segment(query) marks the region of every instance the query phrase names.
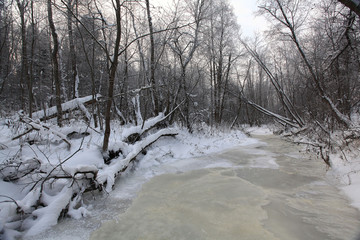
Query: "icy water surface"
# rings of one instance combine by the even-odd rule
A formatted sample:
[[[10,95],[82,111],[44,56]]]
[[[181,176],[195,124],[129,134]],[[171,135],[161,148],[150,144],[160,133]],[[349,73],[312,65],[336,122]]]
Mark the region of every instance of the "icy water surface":
[[[333,239],[360,240],[360,213],[349,205],[348,200],[333,186],[326,179],[325,165],[319,159],[312,159],[299,153],[297,146],[286,142],[275,136],[259,136],[261,142],[246,146],[238,147],[210,157],[176,161],[155,166],[151,169],[153,175],[163,174],[153,178],[144,184],[134,200],[131,200],[140,187],[139,182],[145,182],[148,171],[144,169],[139,170],[136,174],[121,182],[113,197],[106,198],[107,204],[94,206],[95,217],[77,221],[64,221],[43,236],[48,235],[52,239],[64,239],[70,237],[74,239],[151,239],[155,240],[166,239],[237,239],[270,240],[274,239],[289,240],[314,240]],[[100,224],[101,215],[104,220],[116,216],[116,220],[104,221]],[[102,205],[104,211],[100,211]],[[129,198],[124,197],[127,193]]]

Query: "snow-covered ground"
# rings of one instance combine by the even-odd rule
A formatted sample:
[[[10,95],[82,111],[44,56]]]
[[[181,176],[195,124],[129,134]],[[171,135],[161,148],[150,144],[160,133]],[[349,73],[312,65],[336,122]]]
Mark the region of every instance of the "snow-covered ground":
[[[102,173],[109,182],[109,175],[107,170],[116,164],[105,165],[101,151],[103,136],[98,130],[89,128],[83,123],[75,121],[66,126],[59,128],[54,125],[49,125],[53,131],[66,135],[76,132],[70,140],[71,148],[57,135],[45,129],[38,131],[33,131],[21,138],[15,140],[11,139],[27,130],[23,124],[9,123],[3,121],[0,127],[0,163],[2,168],[9,165],[4,164],[8,161],[16,160],[10,168],[1,169],[1,174],[18,177],[22,174],[11,175],[18,171],[27,174],[26,169],[35,164],[40,164],[41,167],[35,166],[39,172],[55,173],[51,169],[56,169],[61,176],[65,174],[75,177],[78,171],[94,171],[99,170],[98,181]],[[41,199],[46,203],[45,207],[34,210],[32,206],[35,205],[40,193],[40,183],[34,188],[35,183],[40,179],[30,173],[24,177],[12,182],[7,180],[2,176],[0,183],[0,232],[4,238],[10,239],[21,234],[11,229],[19,229],[15,225],[22,224],[25,236],[32,236],[38,234],[56,224],[58,215],[50,213],[54,211],[59,213],[66,203],[70,201],[70,205],[68,215],[76,219],[90,215],[88,209],[76,206],[79,202],[72,200],[69,182],[67,179],[54,179],[47,190],[42,194]],[[165,137],[159,140],[148,149],[146,154],[139,154],[136,169],[142,176],[142,181],[146,181],[156,175],[161,174],[165,171],[155,167],[166,162],[171,162],[175,159],[186,159],[198,157],[203,155],[221,151],[226,148],[253,143],[257,141],[248,137],[243,132],[236,130],[212,130],[206,125],[196,127],[194,133],[190,134],[180,127],[174,126],[173,131],[179,134],[175,137]],[[124,138],[133,132],[137,132],[139,127],[123,126],[113,123],[109,149],[122,149],[119,159],[125,157],[135,148],[140,146],[132,146],[124,144]],[[215,164],[204,163],[200,166],[187,164],[184,160],[181,164],[192,169],[200,168],[209,165],[209,167],[226,166],[227,162],[219,162]],[[27,211],[24,216],[28,216],[32,212],[36,217],[23,222],[14,215],[20,208]],[[129,184],[129,195],[134,194],[141,184]],[[77,133],[89,132],[89,136],[83,137]],[[34,140],[37,144],[32,144],[30,140]],[[174,166],[174,171],[179,168]],[[151,120],[146,124],[151,124]],[[107,191],[111,191],[110,187]]]
[[[340,152],[335,153],[330,156],[331,161],[333,166],[329,173],[329,178],[336,179],[335,185],[336,183],[339,187],[351,201],[352,205],[360,210],[360,146],[358,146],[357,149],[353,149],[352,152],[346,151],[346,153]]]
[[[220,159],[205,161],[192,161],[191,159],[239,146],[245,146],[259,143],[256,139],[249,137],[240,130],[219,129],[215,130],[205,125],[199,125],[194,128],[194,133],[192,134],[177,126],[172,127],[179,134],[175,137],[165,137],[160,139],[149,148],[146,153],[139,155],[132,176],[127,179],[127,173],[117,181],[116,188],[123,189],[119,191],[114,190],[111,194],[116,198],[132,199],[143,183],[155,176],[165,173],[175,173],[179,171],[189,171],[202,168],[225,167],[231,167],[231,163]],[[25,143],[24,139],[10,140],[25,130],[18,126],[10,124],[10,128],[4,121],[0,126],[0,164],[15,156],[21,159],[26,164],[16,167],[27,167],[26,162],[37,158],[44,167],[53,168],[61,163],[62,169],[73,176],[77,171],[82,170],[105,169],[105,165],[101,151],[103,136],[98,130],[92,129],[77,121],[73,121],[63,128],[51,127],[65,135],[74,132],[87,132],[91,134],[85,137],[76,137],[70,140],[71,148],[57,136],[51,133],[44,131],[29,133],[30,137],[37,140],[39,144],[32,145]],[[5,237],[9,239],[16,237],[19,233],[11,230],[11,224],[19,224],[19,222],[9,223],[9,216],[16,211],[17,205],[22,208],[29,209],[37,192],[31,189],[34,183],[27,178],[27,182],[19,180],[17,184],[0,180],[0,232],[7,229]],[[354,206],[360,208],[360,162],[359,156],[354,155],[347,159],[343,159],[339,156],[332,156],[334,169],[328,172],[338,179],[345,194],[351,199]],[[120,147],[124,150],[120,158],[127,155],[131,151],[131,147],[124,145],[123,139],[131,133],[137,131],[136,127],[123,126],[113,123],[110,142],[110,149],[116,149]],[[57,223],[57,216],[44,218],[36,223],[26,222],[25,227],[25,236],[33,236],[42,232]],[[75,219],[91,215],[92,204],[88,202],[81,208],[74,207],[70,208],[68,214]],[[39,212],[39,217],[46,211],[51,211],[62,206],[55,193],[47,195],[46,200],[53,208],[43,208],[43,212]],[[245,132],[257,135],[273,134],[269,127],[246,127]],[[65,196],[71,192],[66,193],[67,188],[60,179],[54,185],[53,191],[65,192],[60,196]]]

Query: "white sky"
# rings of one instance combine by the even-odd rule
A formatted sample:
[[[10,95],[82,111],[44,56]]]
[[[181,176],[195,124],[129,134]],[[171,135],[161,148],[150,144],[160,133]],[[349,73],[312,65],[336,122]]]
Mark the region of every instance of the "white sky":
[[[255,32],[259,32],[263,31],[267,27],[267,23],[264,17],[258,16],[256,17],[254,12],[257,11],[257,1],[255,0],[229,0],[230,4],[233,6],[235,15],[237,16],[238,22],[241,27],[243,35],[247,36],[248,37],[254,36]]]
[[[237,17],[238,22],[241,27],[242,31],[244,37],[250,37],[254,36],[255,32],[260,32],[266,28],[267,24],[265,18],[260,16],[256,17],[254,13],[257,9],[257,0],[228,0],[233,7],[234,8],[234,12]],[[165,7],[169,5],[171,0],[150,0],[151,4],[158,6],[163,6]]]

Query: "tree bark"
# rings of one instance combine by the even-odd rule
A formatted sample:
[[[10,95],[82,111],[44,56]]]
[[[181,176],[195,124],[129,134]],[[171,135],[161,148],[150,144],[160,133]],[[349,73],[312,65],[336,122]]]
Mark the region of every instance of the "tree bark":
[[[73,7],[72,6],[72,0],[68,0],[67,17],[67,23],[69,39],[69,48],[70,52],[71,66],[72,74],[71,74],[73,86],[73,98],[78,98],[79,96],[78,90],[79,84],[79,78],[77,70],[77,61],[75,47],[73,34],[72,21],[73,12],[72,11]]]
[[[150,10],[150,5],[149,0],[146,0],[146,7],[148,20],[148,24],[150,33],[149,38],[150,36],[150,73],[149,82],[151,86],[151,94],[153,103],[154,111],[154,116],[158,115],[159,111],[159,103],[157,89],[155,78],[155,46],[153,32],[153,28],[151,15]]]
[[[25,12],[28,4],[29,3],[24,0],[20,2],[20,0],[16,0],[17,4],[20,14],[21,30],[22,47],[21,64],[21,82],[26,82],[28,87],[29,109],[29,117],[31,117],[32,111],[32,83],[31,79],[29,75],[29,62],[27,50],[27,36],[26,31]]]
[[[102,150],[105,152],[108,150],[109,141],[111,126],[110,127],[111,113],[111,109],[113,101],[114,84],[118,63],[119,52],[122,28],[121,27],[121,7],[120,0],[116,0],[116,10],[115,8],[116,14],[116,37],[113,55],[113,59],[111,60],[109,72],[109,79],[108,94],[106,103],[105,118],[105,131]]]
[[[52,4],[51,0],[47,0],[48,19],[52,36],[53,40],[53,49],[52,54],[53,70],[55,86],[56,101],[57,115],[57,120],[58,126],[62,127],[62,117],[61,96],[61,89],[60,76],[58,58],[59,44],[58,37],[53,20],[52,9]]]

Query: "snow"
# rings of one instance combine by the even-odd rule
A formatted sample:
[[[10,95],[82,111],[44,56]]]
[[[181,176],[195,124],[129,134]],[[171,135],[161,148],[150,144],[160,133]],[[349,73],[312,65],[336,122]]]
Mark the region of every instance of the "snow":
[[[96,176],[97,184],[104,184],[106,193],[112,192],[117,174],[135,157],[139,160],[136,164],[136,173],[143,175],[127,187],[130,195],[144,182],[156,175],[166,173],[166,167],[170,172],[177,171],[190,171],[194,169],[205,168],[230,167],[234,164],[221,159],[212,159],[195,163],[195,158],[214,153],[220,152],[227,148],[256,143],[256,140],[247,137],[243,132],[236,130],[228,130],[218,131],[203,125],[196,126],[193,135],[178,126],[160,130],[155,128],[149,131],[157,122],[162,121],[165,117],[162,113],[157,116],[146,121],[144,125],[134,126],[128,125],[122,126],[114,121],[113,126],[113,133],[110,138],[110,149],[116,150],[121,149],[123,153],[108,165],[104,163],[101,147],[103,135],[99,130],[88,128],[85,122],[77,121],[72,121],[66,126],[60,128],[49,123],[40,125],[40,122],[31,122],[31,126],[41,130],[32,132],[18,139],[12,141],[11,138],[25,132],[27,124],[14,125],[14,123],[0,125],[0,145],[0,164],[12,157],[15,164],[22,162],[19,169],[25,166],[32,166],[40,172],[36,175],[21,178],[16,184],[0,180],[0,195],[5,195],[15,200],[16,203],[2,196],[0,206],[0,234],[7,239],[12,239],[20,234],[9,228],[10,224],[21,224],[18,220],[12,222],[17,216],[17,206],[29,216],[22,222],[23,236],[27,237],[34,236],[50,228],[58,223],[58,218],[63,209],[68,209],[67,215],[75,219],[79,219],[90,215],[91,213],[78,194],[72,199],[74,192],[82,191],[82,179],[92,178]],[[132,145],[124,142],[125,138],[134,133],[143,134],[143,140]],[[74,132],[80,133],[88,132],[89,136],[82,138],[67,139],[67,135]],[[141,154],[137,156],[139,152],[155,140],[157,140],[147,151],[146,155]],[[126,179],[126,171],[117,183],[121,185],[129,183]],[[50,178],[55,174],[69,177],[67,178]],[[31,145],[26,142],[36,138],[36,144]],[[175,137],[168,137],[158,138],[164,135],[179,134]],[[35,209],[40,198],[43,206]],[[66,139],[71,143],[71,148],[62,140]],[[71,176],[80,181],[74,185]],[[79,100],[74,100],[72,104],[79,106]],[[66,105],[73,107],[70,100]],[[46,184],[42,185],[43,180],[49,180]],[[84,98],[81,102],[88,100]]]
[[[352,152],[346,152],[347,156],[345,159],[342,153],[335,153],[330,156],[332,167],[328,174],[330,178],[334,178],[338,180],[337,184],[338,186],[350,200],[352,206],[360,210],[360,149],[353,149]]]
[[[133,198],[143,183],[155,176],[161,174],[183,172],[204,168],[234,168],[234,163],[222,158],[221,153],[228,149],[241,146],[244,152],[259,156],[250,160],[246,167],[257,168],[279,168],[272,154],[269,154],[259,148],[263,143],[246,135],[242,130],[214,129],[204,124],[195,125],[192,135],[185,129],[175,125],[171,128],[159,130],[155,129],[152,134],[144,135],[142,141],[137,142],[133,145],[123,142],[126,137],[134,133],[142,134],[156,123],[166,117],[161,113],[157,117],[147,120],[143,126],[134,126],[128,125],[122,126],[114,121],[113,126],[113,131],[110,138],[110,149],[116,150],[121,149],[123,153],[108,165],[104,163],[101,147],[103,136],[100,131],[88,128],[85,122],[75,121],[61,128],[51,126],[52,131],[45,131],[41,134],[30,134],[14,141],[10,139],[15,135],[24,132],[24,126],[10,126],[6,124],[0,126],[0,162],[4,162],[12,156],[16,156],[25,162],[31,162],[34,157],[42,163],[42,170],[48,171],[61,164],[56,170],[65,172],[70,176],[75,176],[80,180],[84,177],[90,178],[95,176],[86,176],[92,172],[97,173],[96,179],[98,184],[106,184],[104,192],[124,201]],[[57,224],[60,212],[68,206],[68,211],[67,215],[74,219],[79,219],[91,215],[90,206],[83,203],[80,195],[73,197],[74,189],[82,187],[81,183],[73,184],[72,179],[55,179],[46,187],[46,191],[40,192],[40,184],[30,191],[32,185],[25,182],[11,183],[0,180],[0,195],[5,195],[13,198],[22,210],[32,214],[35,218],[28,218],[24,221],[25,237],[35,236]],[[360,208],[360,162],[359,156],[353,155],[350,161],[344,161],[339,155],[332,157],[334,168],[330,173],[342,181],[342,189],[352,200],[354,207]],[[0,234],[6,239],[13,239],[20,234],[8,227],[10,222],[15,225],[18,221],[9,221],[15,216],[17,205],[11,201],[1,202],[9,199],[0,196]],[[79,133],[86,132],[91,134],[81,139],[70,139],[71,145],[70,150],[66,144],[58,139],[59,134],[64,137],[75,131]],[[256,135],[267,135],[272,134],[269,126],[263,127],[247,127],[245,132]],[[135,157],[139,160],[132,166],[135,171],[127,171],[118,178],[114,177]],[[36,146],[27,144],[25,140],[31,137],[37,137],[40,143]],[[146,154],[138,154],[140,150],[156,140],[159,139],[148,148]],[[32,209],[40,197],[45,207]],[[168,137],[158,138],[164,134],[176,134],[176,137]],[[19,154],[19,145],[23,146]]]
[[[247,127],[246,129],[247,133],[257,135],[272,135],[273,133],[269,126],[265,125],[258,127]]]
[[[10,197],[16,200],[19,200],[25,197],[26,193],[25,195],[22,191],[23,187],[13,183],[2,181],[4,180],[0,180],[0,188],[2,193],[0,194],[6,193],[6,197]],[[0,201],[7,199],[1,196],[0,196]]]
[[[25,236],[32,236],[40,233],[44,231],[57,224],[59,216],[61,211],[65,208],[72,196],[72,191],[70,187],[64,186],[61,192],[54,196],[50,196],[46,194],[43,194],[42,200],[49,205],[45,206],[47,207],[40,208],[34,211],[33,210],[33,215],[37,217],[35,220],[29,219],[25,219],[24,225],[29,224],[32,220],[35,223],[31,223],[31,228],[26,232]]]
[[[351,176],[352,184],[347,186],[342,187],[342,189],[347,196],[352,200],[352,205],[360,210],[360,175],[358,174],[356,175]]]
[[[101,168],[103,165],[102,155],[97,147],[90,148],[86,147],[88,148],[84,148],[65,163],[64,164],[64,169],[68,169],[69,173],[75,171],[75,172],[81,169],[84,171],[90,171],[95,168]],[[69,169],[67,168],[71,168],[71,170]]]

